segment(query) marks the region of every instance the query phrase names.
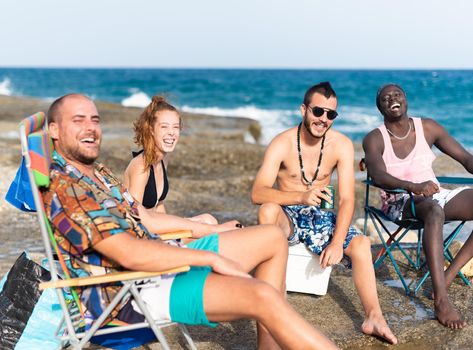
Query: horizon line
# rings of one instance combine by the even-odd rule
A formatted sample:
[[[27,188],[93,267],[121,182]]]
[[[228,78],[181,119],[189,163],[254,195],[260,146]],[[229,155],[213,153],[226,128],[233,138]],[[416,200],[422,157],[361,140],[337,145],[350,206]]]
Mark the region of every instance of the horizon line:
[[[394,71],[408,70],[409,71],[415,70],[424,71],[436,71],[434,70],[444,71],[448,70],[453,71],[468,71],[473,70],[473,67],[257,67],[234,67],[230,66],[222,67],[208,67],[204,66],[192,67],[152,66],[82,66],[44,66],[26,65],[22,66],[8,65],[4,66],[0,65],[0,69],[84,69],[84,70],[88,69],[92,70],[97,69],[118,69],[139,70],[137,69],[150,70],[302,70],[319,70],[323,71],[336,70],[354,70],[377,71],[387,70]]]

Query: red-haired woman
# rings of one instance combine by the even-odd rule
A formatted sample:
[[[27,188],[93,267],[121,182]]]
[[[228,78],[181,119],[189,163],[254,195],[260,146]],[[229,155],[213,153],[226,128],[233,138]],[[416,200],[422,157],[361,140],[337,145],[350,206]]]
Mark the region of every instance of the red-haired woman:
[[[169,103],[161,96],[154,96],[137,121],[134,121],[135,143],[142,147],[141,151],[132,153],[134,157],[129,164],[124,175],[124,181],[125,185],[136,200],[140,201],[145,208],[162,213],[166,213],[164,201],[169,190],[166,168],[168,163],[168,154],[173,151],[179,139],[182,123],[181,118],[176,108]],[[211,215],[207,213],[189,218],[189,229],[200,231],[220,232],[240,226],[237,221],[232,221],[219,225],[216,219]],[[180,222],[178,226],[182,229],[182,218],[178,218]]]

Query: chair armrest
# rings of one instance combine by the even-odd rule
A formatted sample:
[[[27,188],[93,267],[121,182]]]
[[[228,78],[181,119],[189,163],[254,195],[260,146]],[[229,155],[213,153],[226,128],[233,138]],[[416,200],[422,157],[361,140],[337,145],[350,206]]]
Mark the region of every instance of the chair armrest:
[[[437,181],[442,184],[463,185],[473,185],[473,177],[456,177],[441,176],[437,177]],[[403,189],[386,189],[382,187],[377,185],[370,179],[366,180],[363,180],[363,183],[367,184],[367,185],[375,187],[389,193],[409,193],[409,192]]]
[[[406,194],[410,194],[411,193],[401,188],[391,189],[386,189],[380,186],[375,183],[370,179],[366,179],[368,180],[363,180],[363,184],[364,182],[366,185],[375,187],[384,191],[384,192],[396,194],[402,194],[402,193]]]
[[[471,177],[452,177],[444,176],[440,176],[436,179],[442,184],[446,184],[465,185],[473,185],[473,178]]]
[[[42,290],[50,288],[76,287],[80,287],[99,284],[133,280],[140,280],[166,274],[171,274],[189,271],[191,267],[187,266],[182,266],[177,268],[156,272],[132,271],[117,272],[98,276],[84,277],[60,280],[39,283],[39,289]]]
[[[191,230],[178,230],[180,231],[176,231],[167,233],[159,234],[159,237],[163,240],[168,240],[184,238],[191,238],[193,237],[192,232]]]

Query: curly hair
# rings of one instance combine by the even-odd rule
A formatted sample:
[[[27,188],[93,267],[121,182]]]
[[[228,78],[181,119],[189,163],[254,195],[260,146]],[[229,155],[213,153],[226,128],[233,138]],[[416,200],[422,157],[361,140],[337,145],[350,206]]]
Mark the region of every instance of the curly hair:
[[[166,98],[160,95],[152,96],[152,101],[144,110],[138,119],[133,123],[135,135],[134,140],[135,143],[143,148],[143,156],[145,164],[145,169],[149,169],[149,167],[157,161],[157,154],[156,149],[157,147],[154,136],[154,129],[157,118],[157,114],[162,111],[171,111],[176,112],[179,116],[179,121],[181,128],[181,118],[176,108],[167,102]]]

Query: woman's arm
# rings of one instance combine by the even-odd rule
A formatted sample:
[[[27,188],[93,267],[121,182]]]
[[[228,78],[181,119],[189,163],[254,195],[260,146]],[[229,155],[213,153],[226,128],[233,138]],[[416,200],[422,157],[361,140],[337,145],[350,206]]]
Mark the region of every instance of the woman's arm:
[[[209,224],[205,224],[177,216],[161,213],[159,213],[152,209],[147,209],[140,205],[138,207],[140,219],[143,224],[149,231],[157,234],[183,230],[191,230],[193,233],[193,238],[200,238],[212,233],[218,233],[238,229],[237,221],[231,221],[220,224],[213,225]]]

